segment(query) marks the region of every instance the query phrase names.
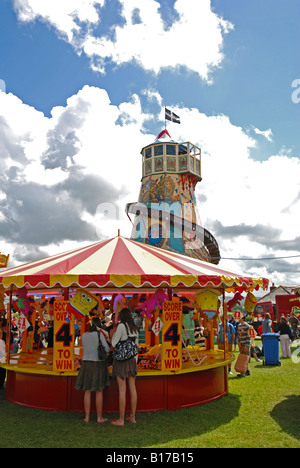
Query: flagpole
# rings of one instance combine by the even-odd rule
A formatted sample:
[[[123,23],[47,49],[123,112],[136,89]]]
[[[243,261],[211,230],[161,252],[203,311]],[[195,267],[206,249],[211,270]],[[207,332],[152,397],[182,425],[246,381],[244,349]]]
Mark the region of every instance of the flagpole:
[[[165,131],[166,129],[166,105],[165,107]]]

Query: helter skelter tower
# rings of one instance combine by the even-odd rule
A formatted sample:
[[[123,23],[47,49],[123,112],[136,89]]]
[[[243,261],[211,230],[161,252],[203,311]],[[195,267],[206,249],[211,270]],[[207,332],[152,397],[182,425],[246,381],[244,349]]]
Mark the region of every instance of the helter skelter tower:
[[[201,226],[196,204],[195,190],[196,184],[202,180],[201,173],[201,149],[190,142],[178,143],[172,140],[169,132],[165,129],[158,136],[154,143],[148,145],[141,149],[142,159],[142,176],[140,193],[138,202],[127,204],[126,209],[127,215],[134,214],[134,218],[131,239],[167,250],[180,253],[216,264],[220,262],[220,252],[217,242],[210,232]]]

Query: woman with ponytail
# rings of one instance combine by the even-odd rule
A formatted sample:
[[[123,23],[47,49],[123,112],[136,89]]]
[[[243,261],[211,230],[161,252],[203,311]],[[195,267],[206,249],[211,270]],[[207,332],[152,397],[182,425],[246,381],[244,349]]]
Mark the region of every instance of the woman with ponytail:
[[[138,355],[125,361],[119,361],[114,358],[113,365],[113,374],[117,379],[119,394],[119,419],[112,420],[112,424],[119,426],[124,426],[126,398],[126,381],[127,379],[130,393],[131,407],[131,413],[126,419],[132,423],[137,423],[135,418],[137,403],[137,395],[135,383],[135,379],[137,374],[137,365]],[[123,308],[119,314],[119,323],[113,336],[112,337],[112,346],[115,348],[120,341],[126,340],[128,336],[135,337],[137,345],[138,343],[138,338],[139,330],[133,320],[131,312],[128,308]]]

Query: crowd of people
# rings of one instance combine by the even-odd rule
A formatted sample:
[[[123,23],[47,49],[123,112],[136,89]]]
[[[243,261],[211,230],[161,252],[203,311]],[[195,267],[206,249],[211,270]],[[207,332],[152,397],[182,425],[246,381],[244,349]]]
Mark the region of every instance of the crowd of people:
[[[255,345],[255,338],[258,334],[252,325],[246,322],[246,317],[244,314],[238,322],[232,316],[227,324],[226,332],[229,352],[236,351],[237,345],[240,354],[244,354],[255,359],[258,363],[262,361],[259,359],[258,352],[263,354],[263,346],[260,348]],[[299,338],[299,330],[300,322],[293,311],[288,317],[282,316],[276,328],[276,332],[279,336],[279,340],[281,349],[281,358],[291,358],[291,347],[290,343],[294,340]],[[274,325],[268,313],[266,313],[260,327],[258,329],[259,334],[275,334]],[[223,323],[220,323],[218,329],[217,341],[219,349],[224,349],[224,328]],[[250,374],[249,367],[245,372],[237,374],[238,377],[243,377]],[[232,376],[231,365],[229,365],[228,370],[229,374]]]
[[[33,325],[30,315],[28,317],[29,326],[27,329],[27,334],[21,333],[18,328],[14,323],[13,320],[11,324],[10,337],[10,354],[16,354],[21,350],[23,346],[23,341],[29,332],[33,334],[33,345],[34,349],[49,348],[53,348],[53,320],[44,320],[42,321],[38,318]],[[6,343],[7,329],[7,319],[3,317],[0,320],[0,330],[2,333],[3,339]]]

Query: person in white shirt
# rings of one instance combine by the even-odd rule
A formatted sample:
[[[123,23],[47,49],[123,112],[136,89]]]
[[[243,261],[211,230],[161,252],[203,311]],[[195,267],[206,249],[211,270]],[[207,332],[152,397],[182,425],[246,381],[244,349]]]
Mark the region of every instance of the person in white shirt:
[[[91,398],[91,392],[96,391],[96,399],[97,421],[99,423],[105,422],[108,420],[102,417],[103,399],[103,389],[107,386],[109,386],[109,375],[106,360],[99,360],[98,352],[99,342],[99,336],[106,353],[109,353],[109,346],[106,341],[105,337],[101,330],[101,322],[99,318],[94,317],[87,332],[82,335],[83,353],[83,357],[82,364],[77,377],[75,388],[77,390],[84,390],[84,401],[85,417],[84,421],[88,423],[90,418]]]

